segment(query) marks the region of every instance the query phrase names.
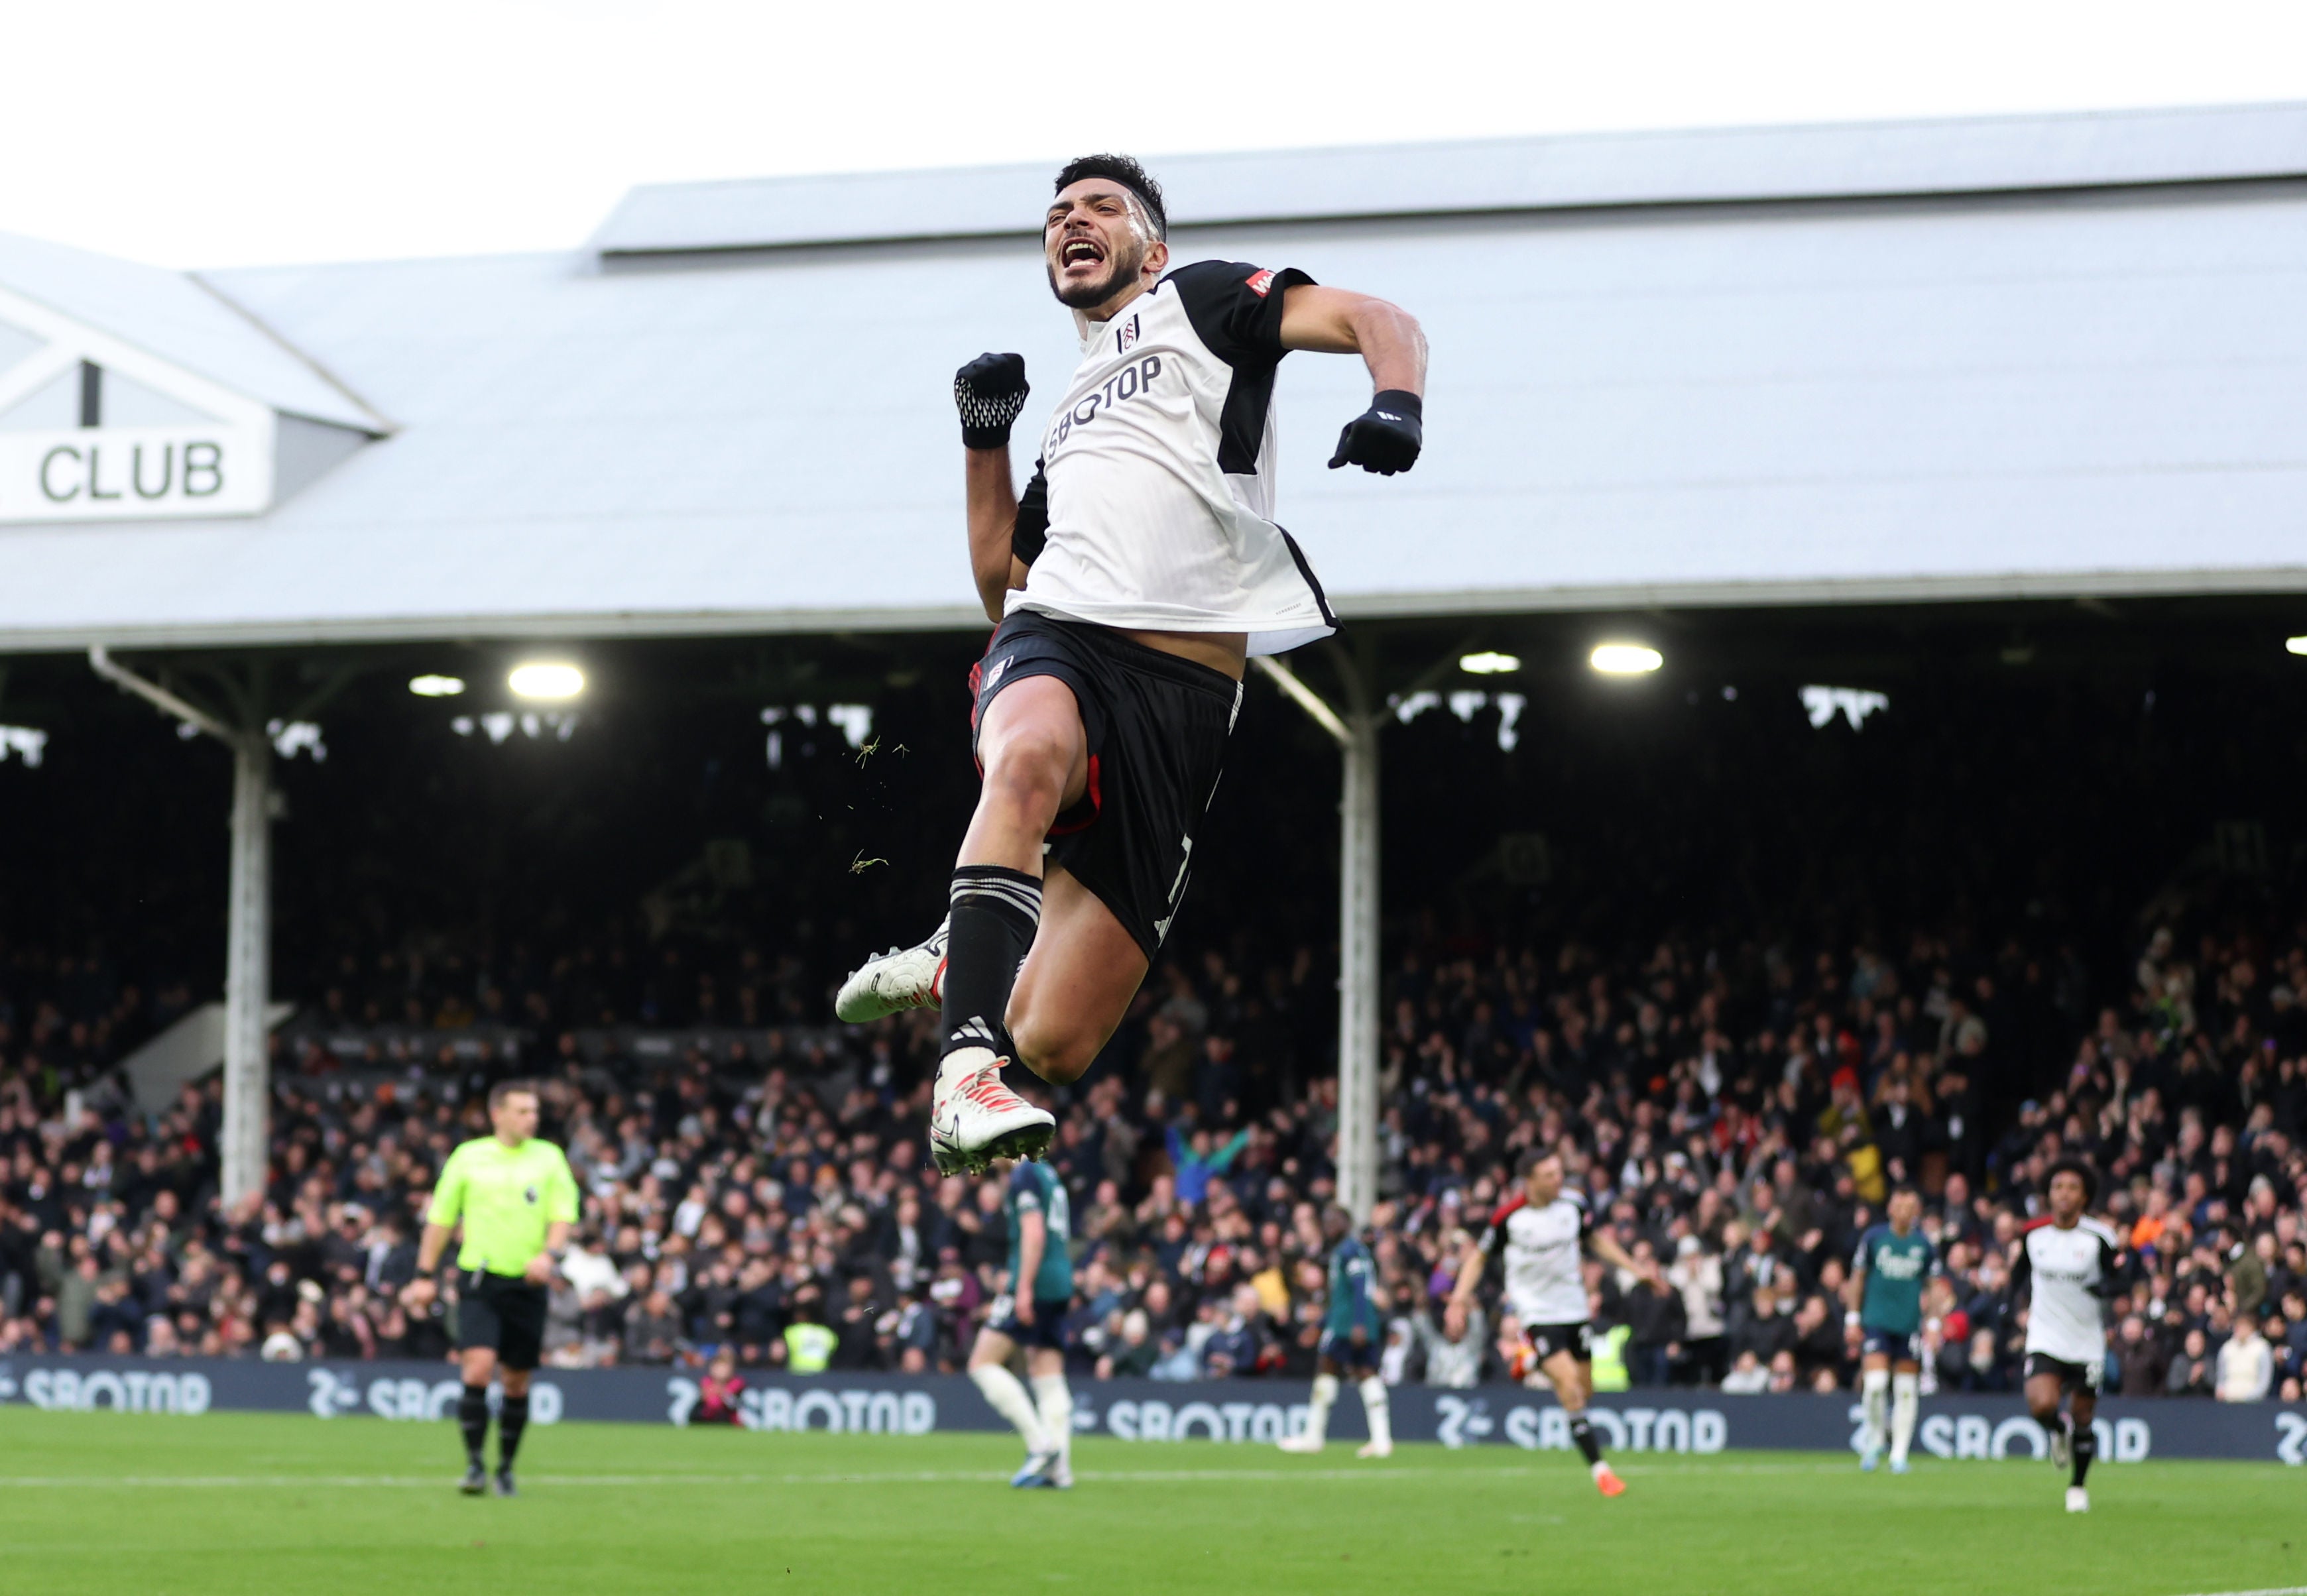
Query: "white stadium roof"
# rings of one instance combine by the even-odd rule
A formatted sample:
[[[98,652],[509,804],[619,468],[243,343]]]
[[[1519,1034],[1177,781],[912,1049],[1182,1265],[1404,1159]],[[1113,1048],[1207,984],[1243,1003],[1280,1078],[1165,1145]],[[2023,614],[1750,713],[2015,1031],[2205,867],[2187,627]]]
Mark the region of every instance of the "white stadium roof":
[[[1162,160],[1179,256],[1250,259],[1397,299],[1422,318],[1434,348],[1426,457],[1401,479],[1324,471],[1330,440],[1368,395],[1359,362],[1299,355],[1282,367],[1281,509],[1344,615],[2307,588],[2307,107],[2303,106],[1514,141]],[[1073,361],[1071,329],[1042,284],[1034,231],[1049,175],[1042,167],[641,188],[584,248],[563,254],[176,274],[0,239],[0,464],[9,435],[11,362],[37,358],[39,313],[84,330],[90,365],[151,356],[146,385],[240,396],[280,417],[279,486],[255,514],[37,521],[0,500],[0,649],[397,638],[979,626],[964,553],[950,372],[983,348],[1022,348],[1043,399]]]

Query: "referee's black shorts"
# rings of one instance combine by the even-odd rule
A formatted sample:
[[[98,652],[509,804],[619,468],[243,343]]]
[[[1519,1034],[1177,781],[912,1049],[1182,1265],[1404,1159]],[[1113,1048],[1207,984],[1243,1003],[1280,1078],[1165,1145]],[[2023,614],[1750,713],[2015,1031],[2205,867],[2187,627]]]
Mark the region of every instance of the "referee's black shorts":
[[[1064,866],[1111,911],[1152,961],[1156,960],[1191,873],[1192,837],[1214,796],[1241,697],[1241,684],[1222,673],[1136,642],[1116,630],[1020,611],[1004,621],[972,675],[973,734],[996,695],[1018,680],[1047,674],[1064,682],[1075,695],[1088,740],[1088,786],[1082,800],[1060,815],[1050,834],[1049,862]]]
[[[547,1313],[548,1288],[519,1278],[476,1270],[460,1273],[457,1325],[459,1349],[485,1348],[496,1351],[502,1367],[515,1371],[534,1370],[539,1364]]]

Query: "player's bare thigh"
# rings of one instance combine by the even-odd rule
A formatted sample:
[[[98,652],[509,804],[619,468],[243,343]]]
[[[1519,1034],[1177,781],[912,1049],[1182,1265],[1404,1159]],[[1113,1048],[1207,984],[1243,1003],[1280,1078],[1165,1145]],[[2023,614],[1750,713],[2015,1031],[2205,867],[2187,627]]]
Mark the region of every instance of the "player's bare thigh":
[[[2061,1377],[2055,1374],[2039,1374],[2030,1377],[2025,1382],[2024,1394],[2031,1412],[2039,1418],[2058,1412],[2064,1393]]]
[[[1055,676],[1039,675],[1018,679],[995,696],[984,711],[977,740],[977,756],[984,770],[980,797],[958,858],[963,864],[997,864],[1037,874],[1041,869],[1041,841],[1059,813],[1081,799],[1087,786],[1087,737],[1077,701],[1070,687]]]
[[[1007,1364],[1015,1353],[1016,1344],[1008,1334],[990,1328],[981,1328],[976,1337],[967,1364],[968,1369]]]
[[[970,1370],[983,1367],[1008,1365],[1016,1355],[1017,1343],[1007,1334],[984,1327],[979,1332],[967,1363]],[[1033,1347],[1025,1350],[1025,1362],[1029,1377],[1042,1377],[1064,1373],[1064,1353],[1054,1349]]]
[[[1567,1351],[1555,1352],[1541,1360],[1540,1368],[1552,1383],[1558,1401],[1568,1412],[1575,1413],[1584,1409],[1590,1398],[1591,1365],[1581,1362]]]
[[[462,1384],[486,1386],[493,1377],[501,1377],[505,1394],[517,1397],[527,1394],[534,1371],[500,1369],[496,1351],[484,1346],[460,1350],[459,1357]]]
[[[1042,922],[1012,992],[1007,1019],[1022,1061],[1043,1079],[1060,1085],[1079,1079],[1119,1025],[1148,971],[1148,962],[1140,946],[1105,905],[1061,866],[1051,865],[1045,875]]]

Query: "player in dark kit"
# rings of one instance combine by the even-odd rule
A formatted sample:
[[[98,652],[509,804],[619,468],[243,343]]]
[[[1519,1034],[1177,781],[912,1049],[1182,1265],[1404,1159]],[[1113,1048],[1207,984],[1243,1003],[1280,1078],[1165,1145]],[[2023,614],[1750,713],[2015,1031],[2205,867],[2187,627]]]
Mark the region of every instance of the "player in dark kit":
[[[995,1165],[1004,1182],[1004,1207],[1009,1231],[1008,1312],[997,1311],[980,1330],[968,1363],[968,1373],[992,1408],[1017,1429],[1027,1448],[1026,1459],[1011,1480],[1013,1487],[1071,1489],[1072,1400],[1064,1371],[1063,1317],[1070,1307],[1075,1284],[1070,1255],[1069,1199],[1065,1186],[1046,1165],[1003,1162]],[[1033,1386],[1030,1395],[1007,1366],[1021,1349]]]
[[[513,1463],[527,1420],[529,1380],[540,1359],[550,1281],[579,1212],[579,1189],[562,1148],[535,1137],[539,1107],[536,1091],[523,1082],[494,1086],[488,1100],[493,1134],[461,1144],[442,1164],[419,1246],[416,1277],[401,1293],[410,1309],[422,1309],[434,1300],[433,1271],[452,1235],[460,1230],[457,1328],[463,1389],[458,1412],[469,1464],[459,1489],[475,1496],[489,1488],[483,1454],[490,1415],[485,1396],[493,1377],[502,1380],[496,1493],[514,1496]]]
[[[1188,883],[1196,830],[1213,794],[1240,700],[1246,659],[1329,635],[1336,622],[1298,544],[1272,519],[1276,448],[1272,395],[1277,364],[1291,349],[1360,354],[1376,390],[1370,408],[1346,426],[1332,464],[1390,475],[1411,468],[1421,450],[1425,343],[1414,319],[1385,301],[1316,285],[1302,271],[1207,260],[1171,270],[1162,191],[1133,159],[1093,155],[1065,167],[1044,219],[1045,271],[1081,337],[1082,359],[1035,447],[1038,459],[1022,497],[1015,492],[1008,437],[1029,391],[1020,356],[986,355],[958,373],[972,564],[995,635],[973,679],[981,794],[952,877],[948,922],[922,944],[870,961],[844,984],[836,1010],[853,1024],[908,1007],[943,1006],[944,1051],[932,1099],[931,1144],[940,1170],[980,1170],[996,1156],[1040,1156],[1055,1120],[1005,1086],[1001,1070],[1015,1060],[1056,1085],[1077,1078],[1112,1034],[1162,945]]]
[[[1385,1334],[1376,1295],[1376,1264],[1368,1244],[1354,1233],[1351,1215],[1335,1206],[1325,1214],[1325,1231],[1333,1247],[1317,1367],[1306,1429],[1279,1443],[1282,1451],[1308,1454],[1320,1453],[1325,1442],[1328,1414],[1339,1394],[1341,1377],[1353,1377],[1363,1403],[1370,1437],[1356,1455],[1381,1460],[1392,1454],[1390,1412],[1386,1386],[1378,1373]]]
[[[1887,1223],[1870,1227],[1860,1240],[1847,1291],[1850,1326],[1861,1332],[1862,1390],[1865,1428],[1861,1468],[1871,1472],[1879,1465],[1887,1437],[1891,1473],[1908,1472],[1908,1455],[1918,1413],[1923,1291],[1928,1280],[1941,1272],[1935,1247],[1917,1228],[1922,1204],[1917,1191],[1902,1186],[1890,1196]]]

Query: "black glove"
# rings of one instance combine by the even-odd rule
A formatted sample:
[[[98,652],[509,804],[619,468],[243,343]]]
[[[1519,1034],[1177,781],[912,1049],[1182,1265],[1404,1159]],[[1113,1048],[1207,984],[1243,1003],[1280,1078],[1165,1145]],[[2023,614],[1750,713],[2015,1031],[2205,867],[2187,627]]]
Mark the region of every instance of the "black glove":
[[[964,366],[956,373],[954,395],[961,417],[965,444],[969,448],[989,450],[1005,446],[1030,390],[1022,356],[1015,353],[985,353]]]
[[[1405,390],[1394,390],[1376,392],[1370,408],[1343,428],[1335,455],[1327,464],[1333,469],[1352,463],[1376,474],[1392,475],[1411,469],[1422,448],[1422,403],[1419,396]]]

